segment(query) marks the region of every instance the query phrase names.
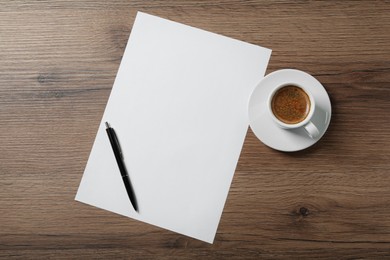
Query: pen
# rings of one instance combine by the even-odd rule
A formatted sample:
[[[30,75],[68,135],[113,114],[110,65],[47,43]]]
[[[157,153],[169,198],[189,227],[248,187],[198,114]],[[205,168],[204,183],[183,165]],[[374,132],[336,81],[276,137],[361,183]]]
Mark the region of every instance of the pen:
[[[134,209],[138,212],[138,207],[133,189],[130,180],[124,161],[123,156],[117,136],[114,130],[109,124],[108,122],[105,123],[106,127],[106,131],[108,136],[115,156],[121,175],[129,198],[132,204]]]

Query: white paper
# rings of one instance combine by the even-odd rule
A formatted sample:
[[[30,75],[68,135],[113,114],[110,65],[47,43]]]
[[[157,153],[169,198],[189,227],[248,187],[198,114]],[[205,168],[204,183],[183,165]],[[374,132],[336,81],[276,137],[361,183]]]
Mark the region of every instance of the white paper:
[[[257,82],[263,78],[270,56],[271,50],[174,22],[143,13],[138,12],[125,52],[75,200],[211,243],[213,242],[248,127],[247,104],[250,95]],[[122,148],[124,158],[134,189],[139,207],[139,213],[134,211],[127,195],[104,125],[107,120],[115,130]]]

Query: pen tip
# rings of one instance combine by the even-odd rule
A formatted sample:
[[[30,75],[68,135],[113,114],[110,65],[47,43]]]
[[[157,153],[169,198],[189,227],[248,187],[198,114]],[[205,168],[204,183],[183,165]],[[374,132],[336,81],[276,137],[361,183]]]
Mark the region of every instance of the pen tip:
[[[105,122],[106,127],[109,128],[110,126],[108,122]]]

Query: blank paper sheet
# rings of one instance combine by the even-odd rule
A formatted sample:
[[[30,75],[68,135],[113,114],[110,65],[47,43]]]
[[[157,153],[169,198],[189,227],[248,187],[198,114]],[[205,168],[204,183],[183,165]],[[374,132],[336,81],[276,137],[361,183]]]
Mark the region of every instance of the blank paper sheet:
[[[257,82],[263,78],[270,56],[271,50],[185,25],[143,13],[138,12],[89,158],[76,197],[78,201],[204,241],[212,243],[214,239],[248,127],[247,107],[248,99]],[[106,120],[115,129],[122,148],[123,156],[138,202],[139,214],[133,209],[126,192],[105,128]]]

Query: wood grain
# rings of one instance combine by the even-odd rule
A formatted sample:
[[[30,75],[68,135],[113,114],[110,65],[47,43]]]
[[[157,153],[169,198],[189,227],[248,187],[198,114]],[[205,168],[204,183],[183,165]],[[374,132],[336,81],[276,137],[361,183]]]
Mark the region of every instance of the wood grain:
[[[390,5],[388,1],[176,1],[172,0],[162,1],[7,1],[0,1],[0,255],[5,259],[133,258],[138,259],[231,259],[315,259],[390,258],[390,32]],[[214,244],[208,244],[76,202],[74,198],[137,11],[142,11],[273,49],[268,73],[281,68],[295,68],[309,72],[321,81],[329,93],[333,108],[332,121],[328,131],[321,141],[309,149],[295,153],[281,153],[264,146],[249,129]]]

